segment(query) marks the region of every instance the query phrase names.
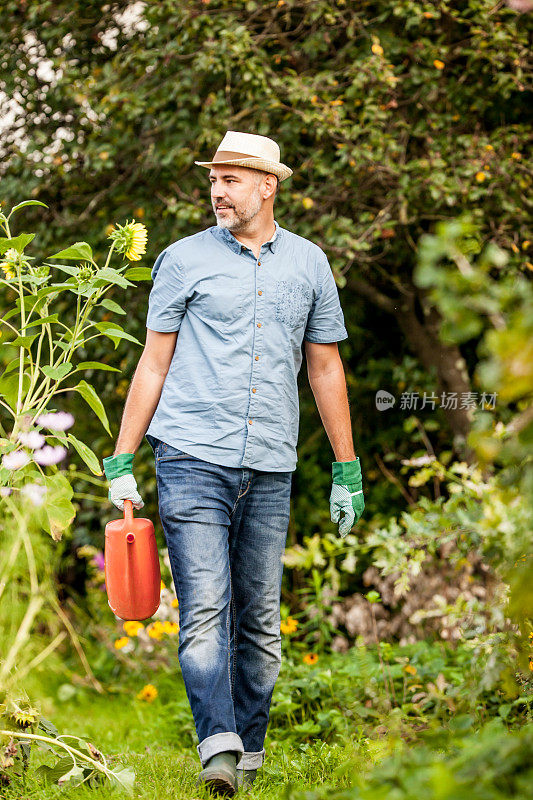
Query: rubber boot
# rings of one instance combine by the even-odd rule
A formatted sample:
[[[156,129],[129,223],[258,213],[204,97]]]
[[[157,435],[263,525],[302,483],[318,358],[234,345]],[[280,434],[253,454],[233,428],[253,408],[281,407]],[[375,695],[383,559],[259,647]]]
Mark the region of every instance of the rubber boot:
[[[201,785],[208,787],[215,795],[231,797],[235,794],[237,787],[236,767],[237,759],[237,753],[230,751],[226,751],[214,755],[207,762],[204,768],[199,775],[196,784],[197,788]]]
[[[250,789],[257,775],[257,769],[243,769],[239,768],[236,772],[237,776],[237,786],[238,790],[246,791]]]

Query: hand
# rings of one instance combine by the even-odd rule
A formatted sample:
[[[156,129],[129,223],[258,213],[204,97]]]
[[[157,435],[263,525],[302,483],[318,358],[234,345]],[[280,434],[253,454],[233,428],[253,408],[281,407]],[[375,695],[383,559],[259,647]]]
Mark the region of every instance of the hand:
[[[330,513],[332,522],[338,522],[342,511],[344,516],[339,526],[339,534],[343,538],[349,533],[362,514],[365,506],[362,485],[362,478],[360,461],[358,457],[354,461],[342,462],[333,462],[332,469],[333,483],[330,496]]]
[[[103,459],[104,471],[110,483],[108,498],[120,511],[124,511],[124,499],[130,499],[134,508],[139,509],[143,507],[144,503],[138,491],[132,468],[134,454],[128,453],[115,455]]]
[[[135,509],[139,509],[143,507],[144,503],[137,489],[136,481],[133,474],[127,474],[122,476],[114,478],[110,481],[110,486],[108,494],[109,499],[120,511],[124,511],[124,500],[128,499],[132,501],[132,504]]]

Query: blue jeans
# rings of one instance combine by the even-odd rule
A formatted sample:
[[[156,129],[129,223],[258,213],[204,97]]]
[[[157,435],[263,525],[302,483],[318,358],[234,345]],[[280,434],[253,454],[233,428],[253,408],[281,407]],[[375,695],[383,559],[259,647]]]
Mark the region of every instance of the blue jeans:
[[[202,765],[218,752],[235,751],[239,768],[254,769],[263,765],[265,753],[264,744],[272,695],[281,665],[280,598],[284,551],[289,520],[292,472],[268,472],[247,468],[226,467],[198,459],[147,434],[154,453],[160,517],[166,540],[172,573],[179,603],[180,623],[178,657],[199,740],[198,751]]]

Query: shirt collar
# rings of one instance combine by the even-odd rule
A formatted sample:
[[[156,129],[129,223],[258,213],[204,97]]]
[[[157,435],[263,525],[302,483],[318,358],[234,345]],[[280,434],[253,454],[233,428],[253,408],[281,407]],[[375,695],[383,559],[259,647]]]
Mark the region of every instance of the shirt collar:
[[[242,242],[238,241],[232,233],[226,228],[222,228],[218,226],[214,226],[212,230],[215,236],[218,236],[222,241],[226,242],[233,251],[239,254],[241,253],[242,248],[246,247]],[[275,251],[281,239],[281,229],[276,220],[274,220],[275,230],[274,234],[271,239],[261,245],[263,246],[268,245],[273,253]]]

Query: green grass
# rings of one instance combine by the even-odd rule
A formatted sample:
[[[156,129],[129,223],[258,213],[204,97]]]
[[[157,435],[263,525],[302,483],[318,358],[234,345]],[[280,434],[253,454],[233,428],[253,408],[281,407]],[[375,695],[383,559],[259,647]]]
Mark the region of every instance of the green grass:
[[[467,645],[450,648],[440,643],[421,642],[387,649],[387,678],[394,681],[396,702],[391,709],[376,649],[355,647],[346,654],[321,655],[318,664],[309,667],[287,653],[275,691],[265,747],[267,752],[265,764],[247,797],[292,800],[410,800],[478,800],[523,799],[522,788],[532,776],[528,766],[533,760],[532,694],[526,686],[524,694],[513,699],[497,688],[481,691],[478,670],[484,671],[483,663],[473,662]],[[210,797],[206,790],[194,786],[201,766],[196,749],[197,737],[179,670],[146,666],[137,674],[119,665],[113,655],[101,654],[97,675],[109,691],[104,695],[77,685],[67,664],[56,661],[54,673],[43,667],[24,688],[44,718],[50,720],[62,734],[74,734],[91,743],[104,754],[112,770],[129,767],[135,771],[134,797],[180,800]],[[126,796],[108,783],[76,788],[44,784],[34,773],[41,763],[53,764],[52,756],[34,748],[25,781],[17,778],[0,789],[1,800],[51,800],[58,797],[100,799]],[[157,686],[158,696],[152,703],[138,700],[135,695],[147,682]],[[426,694],[416,705],[409,684],[421,685]],[[499,764],[494,754],[508,752],[507,760]],[[406,662],[416,668],[416,675],[405,671]]]

